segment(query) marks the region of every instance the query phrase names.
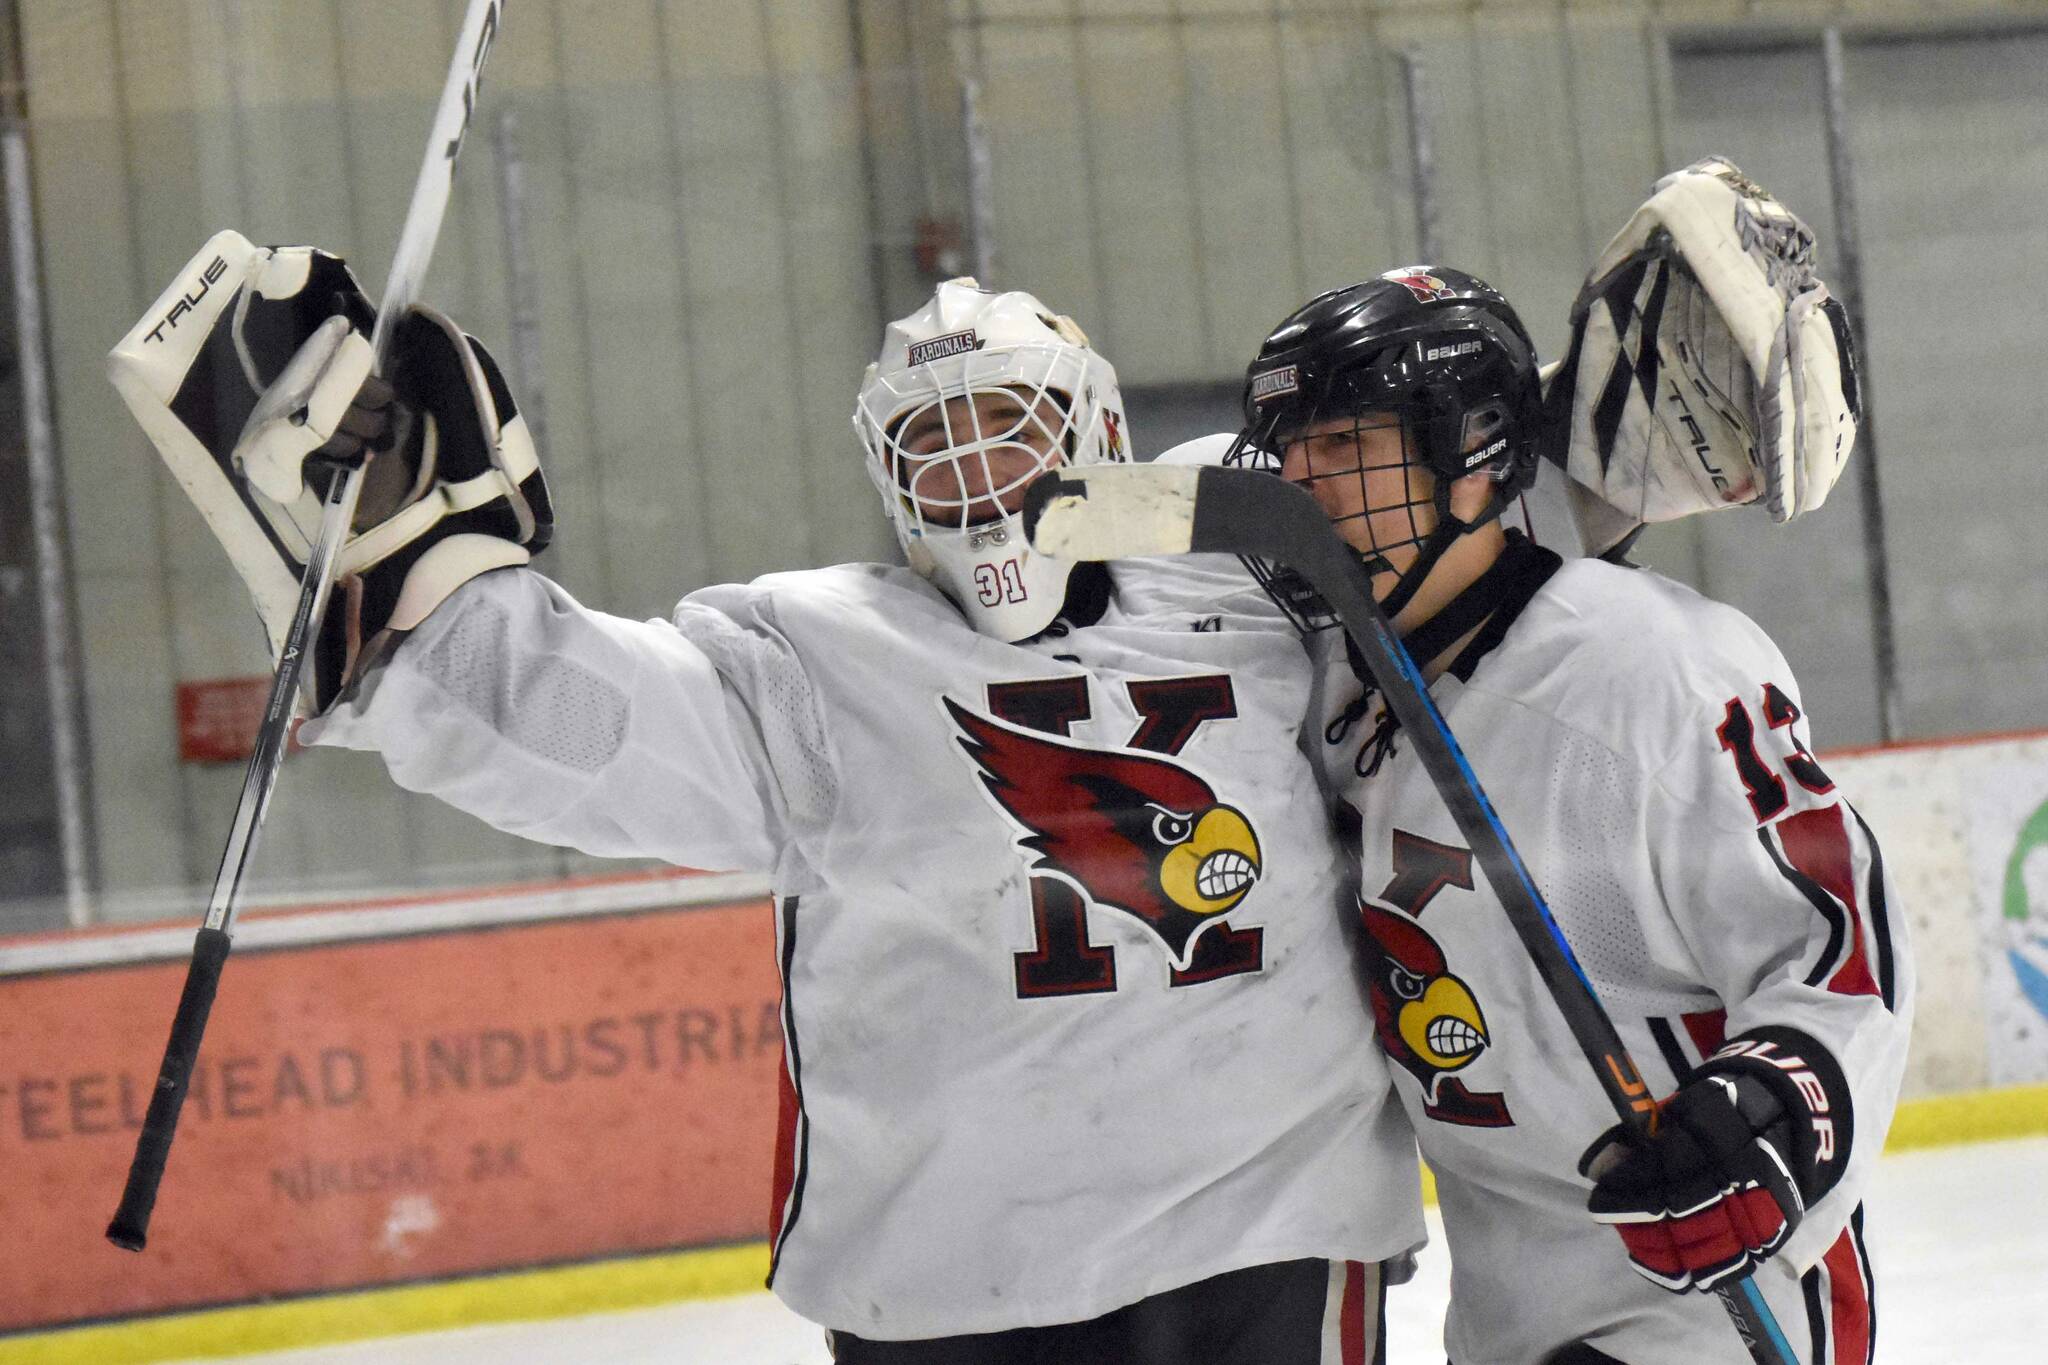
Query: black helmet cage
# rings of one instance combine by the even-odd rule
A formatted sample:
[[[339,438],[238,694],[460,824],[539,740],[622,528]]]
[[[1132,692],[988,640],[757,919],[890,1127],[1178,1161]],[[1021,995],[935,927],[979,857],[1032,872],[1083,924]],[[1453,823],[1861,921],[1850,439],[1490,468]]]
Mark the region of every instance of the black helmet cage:
[[[1361,525],[1370,548],[1357,551],[1368,573],[1391,572],[1388,552],[1413,545],[1422,550],[1381,606],[1390,614],[1400,611],[1452,541],[1499,516],[1535,479],[1540,398],[1533,348],[1513,314],[1460,298],[1411,309],[1343,345],[1304,336],[1290,346],[1285,323],[1249,372],[1245,404],[1247,424],[1226,456],[1226,463],[1280,472],[1283,451],[1300,433],[1349,415],[1357,430],[1398,422],[1403,432],[1403,503],[1371,502],[1364,497],[1367,470],[1362,458],[1350,468],[1317,472],[1295,480],[1310,489],[1332,478],[1357,478],[1364,512],[1336,520]],[[1246,568],[1301,631],[1334,627],[1335,613],[1298,573],[1284,564],[1246,556]],[[1486,472],[1497,485],[1483,510],[1468,522],[1450,513],[1451,486],[1473,472]],[[1383,540],[1372,521],[1406,511],[1407,535]],[[1435,512],[1433,529],[1425,530],[1416,515],[1426,505]],[[1434,476],[1418,490],[1417,468]]]

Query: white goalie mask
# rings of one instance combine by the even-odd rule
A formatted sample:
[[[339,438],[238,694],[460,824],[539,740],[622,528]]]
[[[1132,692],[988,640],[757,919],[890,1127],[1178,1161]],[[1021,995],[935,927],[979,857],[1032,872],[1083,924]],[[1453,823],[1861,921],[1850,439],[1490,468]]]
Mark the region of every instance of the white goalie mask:
[[[1114,369],[1091,349],[1079,327],[1026,292],[987,292],[969,277],[943,282],[921,309],[887,326],[881,352],[864,377],[853,418],[875,482],[910,566],[953,600],[978,631],[1008,643],[1029,638],[1049,626],[1062,608],[1072,563],[1043,557],[1029,548],[1019,515],[1024,487],[1048,467],[1127,461],[1123,411]]]

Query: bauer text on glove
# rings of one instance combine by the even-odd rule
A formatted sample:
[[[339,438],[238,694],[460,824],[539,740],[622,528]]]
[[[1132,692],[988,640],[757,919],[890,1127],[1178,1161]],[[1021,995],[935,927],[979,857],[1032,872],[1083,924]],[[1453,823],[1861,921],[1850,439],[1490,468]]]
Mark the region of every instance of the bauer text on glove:
[[[1709,1288],[1747,1272],[1782,1248],[1809,1208],[1838,1182],[1850,1147],[1852,1118],[1848,1088],[1838,1065],[1818,1042],[1792,1030],[1767,1027],[1730,1041],[1662,1104],[1654,1135],[1639,1136],[1617,1125],[1594,1142],[1580,1161],[1580,1173],[1595,1179],[1588,1206],[1595,1220],[1615,1227],[1637,1272],[1672,1291]]]

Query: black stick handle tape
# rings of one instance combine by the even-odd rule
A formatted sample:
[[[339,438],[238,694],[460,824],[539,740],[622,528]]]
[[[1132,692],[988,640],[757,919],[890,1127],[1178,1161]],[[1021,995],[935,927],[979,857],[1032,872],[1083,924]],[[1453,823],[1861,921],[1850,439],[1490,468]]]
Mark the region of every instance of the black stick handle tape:
[[[194,951],[157,1080],[137,1143],[120,1205],[105,1235],[115,1245],[138,1253],[146,1246],[148,1227],[197,1056],[230,945],[230,936],[222,930],[203,928],[197,932]]]

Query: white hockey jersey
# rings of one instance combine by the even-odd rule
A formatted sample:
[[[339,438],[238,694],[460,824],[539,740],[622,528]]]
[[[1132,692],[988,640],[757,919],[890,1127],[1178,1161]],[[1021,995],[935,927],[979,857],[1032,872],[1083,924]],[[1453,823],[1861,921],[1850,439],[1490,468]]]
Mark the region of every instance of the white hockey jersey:
[[[1832,1054],[1853,1104],[1832,1117],[1841,1177],[1756,1278],[1803,1362],[1866,1365],[1872,1328],[1858,1205],[1887,1127],[1902,1074],[1914,991],[1904,926],[1870,831],[1808,752],[1797,689],[1781,654],[1745,616],[1652,573],[1584,559],[1557,568],[1492,647],[1437,681],[1431,692],[1654,1093],[1668,1094],[1703,1056],[1751,1030],[1791,1029]],[[1715,1297],[1666,1293],[1632,1272],[1616,1233],[1590,1220],[1578,1158],[1616,1117],[1411,746],[1400,735],[1374,775],[1356,725],[1324,754],[1333,784],[1361,818],[1362,906],[1378,1030],[1438,1189],[1453,1269],[1447,1344],[1456,1365],[1534,1365],[1563,1344],[1582,1340],[1631,1365],[1692,1365],[1749,1359]],[[1326,712],[1336,717],[1362,690],[1340,657],[1326,674]]]
[[[1329,833],[1311,765],[1298,746],[1313,673],[1297,641],[1232,561],[1122,563],[1101,620],[1014,646],[977,635],[928,583],[903,569],[847,565],[697,591],[664,623],[596,614],[532,570],[493,571],[461,589],[406,641],[359,699],[312,729],[318,742],[380,751],[400,785],[439,796],[507,831],[604,855],[644,855],[700,869],[772,869],[784,990],[785,1074],[772,1286],[794,1310],[825,1325],[880,1339],[921,1338],[1087,1319],[1155,1293],[1237,1268],[1291,1259],[1384,1260],[1422,1241],[1413,1141],[1376,1048],[1354,958],[1349,859]]]

